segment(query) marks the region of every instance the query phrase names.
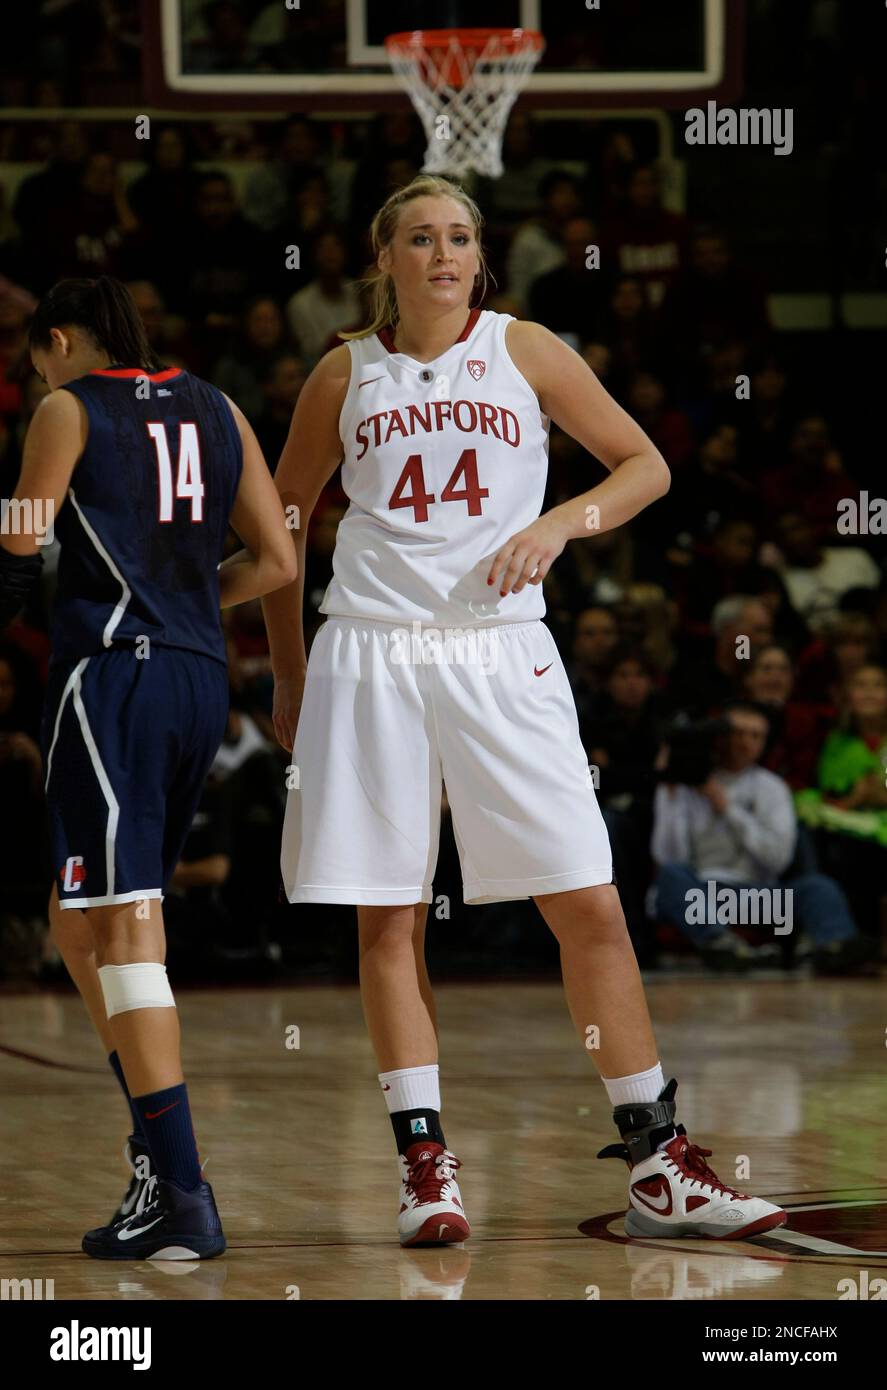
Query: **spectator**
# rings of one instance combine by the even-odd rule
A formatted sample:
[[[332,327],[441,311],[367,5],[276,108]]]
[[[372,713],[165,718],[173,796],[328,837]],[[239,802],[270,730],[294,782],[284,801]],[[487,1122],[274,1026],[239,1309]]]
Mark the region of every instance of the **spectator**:
[[[506,269],[508,291],[526,313],[532,285],[540,276],[565,264],[566,254],[563,243],[563,231],[568,222],[580,212],[579,182],[564,170],[553,170],[540,181],[538,193],[542,208],[539,216],[523,224],[513,237],[508,253]]]
[[[193,204],[196,175],[192,165],[192,153],[189,140],[182,128],[174,124],[152,126],[151,138],[144,146],[148,168],[129,185],[128,202],[153,246],[164,242],[175,245],[189,219]]]
[[[209,340],[232,327],[246,297],[257,290],[264,275],[261,242],[258,232],[243,218],[230,179],[223,172],[206,173],[196,186],[193,222],[184,234],[182,253],[168,269],[169,299],[174,308],[187,314],[196,331]]]
[[[149,344],[165,366],[178,365],[186,361],[193,367],[197,351],[190,339],[185,321],[181,316],[169,314],[165,302],[156,285],[147,280],[128,281],[127,287],[135,303],[144,327]]]
[[[485,209],[489,229],[494,234],[508,233],[521,221],[532,217],[538,206],[540,182],[554,168],[554,162],[540,153],[538,123],[527,111],[512,109],[504,135],[502,153],[504,172],[498,179],[480,179],[474,195]]]
[[[873,621],[862,612],[839,612],[828,624],[820,635],[805,648],[800,657],[798,677],[799,692],[805,700],[824,702],[837,709],[850,678],[863,666],[877,665],[879,658],[878,632]]]
[[[772,644],[761,648],[752,656],[743,684],[744,692],[749,699],[766,709],[770,722],[770,731],[763,766],[780,777],[795,791],[807,787],[815,780],[818,760],[826,735],[834,717],[834,711],[828,706],[812,704],[792,698],[795,681],[795,672],[790,652],[782,646]]]
[[[867,666],[859,669],[848,681],[839,725],[826,739],[818,767],[817,786],[801,792],[798,797],[799,817],[816,831],[817,847],[823,863],[843,884],[864,931],[874,940],[880,929],[880,905],[887,876],[887,792],[887,671],[880,667]]]
[[[284,123],[280,131],[275,155],[252,173],[246,183],[244,204],[246,217],[264,234],[284,229],[299,187],[309,175],[324,172],[320,154],[320,139],[316,124],[311,118],[301,114],[292,114]]]
[[[616,621],[611,610],[603,605],[595,605],[583,609],[576,618],[572,643],[572,659],[567,669],[576,702],[583,742],[586,747],[592,746],[594,739],[593,722],[601,703],[606,688],[612,656],[619,643],[620,635]]]
[[[730,731],[723,736],[713,775],[698,788],[664,783],[657,789],[654,803],[653,858],[659,866],[656,882],[658,913],[687,936],[710,965],[741,969],[779,959],[775,943],[753,948],[726,925],[754,925],[758,919],[758,907],[771,908],[771,922],[792,928],[796,921],[803,935],[795,944],[802,957],[809,953],[822,971],[849,969],[861,959],[859,937],[843,892],[835,881],[820,873],[785,877],[795,853],[797,827],[790,791],[782,780],[759,765],[768,735],[768,717],[755,705],[736,702],[729,711]],[[753,917],[741,913],[742,898],[735,889],[755,892]],[[724,887],[735,891],[731,899],[717,899]],[[790,894],[787,900],[773,896],[780,889]],[[733,907],[732,922],[724,908]]]
[[[710,540],[699,543],[687,567],[676,570],[672,589],[681,610],[684,632],[694,639],[707,636],[712,609],[722,599],[737,594],[756,595],[763,582],[764,568],[755,561],[758,538],[756,528],[751,522],[738,518],[722,517],[712,531]]]
[[[789,513],[799,513],[814,529],[815,538],[826,545],[835,540],[840,501],[855,494],[855,487],[846,470],[841,455],[833,443],[829,425],[822,416],[811,414],[798,420],[790,435],[788,457],[762,475],[761,482],[763,499],[768,515],[776,517]]]
[[[283,354],[266,365],[261,378],[261,385],[264,401],[264,408],[254,421],[254,429],[271,473],[275,471],[288,436],[295,406],[306,379],[305,367],[301,359],[291,354]]]
[[[657,347],[653,320],[640,281],[632,277],[622,277],[611,289],[598,335],[610,348],[614,387],[624,388],[633,375],[656,363]]]
[[[698,456],[678,479],[672,509],[681,506],[684,527],[690,535],[697,536],[728,519],[742,519],[760,525],[763,519],[763,510],[759,490],[743,465],[739,447],[739,434],[736,426],[728,421],[721,421],[713,426],[702,442]]]
[[[669,343],[678,363],[685,364],[685,385],[699,384],[706,360],[714,348],[731,338],[740,340],[748,351],[760,349],[769,337],[769,325],[764,294],[754,278],[733,264],[726,237],[715,229],[701,228],[692,236],[690,265],[668,286],[661,307],[663,338]]]
[[[79,121],[66,120],[59,123],[55,137],[55,152],[45,169],[24,179],[20,185],[13,206],[13,214],[25,242],[31,244],[45,236],[46,229],[59,208],[66,206],[76,197],[88,149],[87,139],[83,126]]]
[[[21,366],[27,352],[27,326],[36,306],[36,300],[24,289],[0,275],[0,416],[14,416],[21,408]]]
[[[30,247],[32,262],[30,286],[41,293],[59,278],[108,274],[125,276],[131,264],[140,224],[129,205],[122,187],[118,166],[111,154],[93,150],[85,159],[77,186],[70,197],[55,209],[34,237]]]
[[[274,298],[260,294],[249,301],[242,317],[239,336],[234,342],[230,351],[220,359],[212,370],[212,382],[235,401],[253,425],[265,409],[266,401],[263,383],[268,373],[279,357],[290,352],[292,347],[282,311]]]
[[[775,353],[767,351],[758,355],[753,363],[750,375],[751,398],[742,404],[742,412],[735,411],[735,419],[740,428],[743,451],[753,463],[756,474],[764,474],[783,460],[788,450],[791,430],[788,400],[788,378],[784,367]]]
[[[881,579],[880,570],[868,552],[857,546],[825,546],[819,541],[815,527],[806,516],[795,511],[781,517],[778,524],[779,543],[784,559],[779,570],[794,608],[814,631],[822,632],[836,616],[841,597],[855,587],[878,589]]]
[[[626,208],[604,226],[602,249],[605,267],[614,267],[620,275],[636,277],[643,286],[649,306],[655,310],[661,303],[667,287],[673,282],[686,261],[689,225],[684,215],[666,211],[662,206],[660,182],[657,170],[651,165],[635,165],[628,175]]]
[[[661,742],[660,726],[654,705],[653,687],[657,672],[646,653],[639,649],[623,648],[614,653],[606,685],[595,719],[585,733],[594,743],[585,745],[591,764],[599,774],[598,797],[610,836],[614,865],[614,874],[639,965],[647,968],[655,963],[655,944],[643,905],[650,874],[649,847],[652,824],[652,802],[656,779],[655,765]]]
[[[743,663],[752,657],[758,649],[772,642],[772,620],[768,609],[759,599],[744,595],[734,595],[719,601],[712,614],[713,653],[707,654],[682,668],[668,693],[671,709],[685,712],[695,717],[704,717],[736,696],[746,668]]]
[[[562,240],[565,256],[564,264],[535,279],[529,293],[529,317],[563,337],[576,349],[588,337],[599,320],[602,309],[602,293],[600,285],[600,272],[587,266],[588,247],[595,241],[594,224],[587,217],[575,217],[567,221],[562,230]]]
[[[643,370],[635,373],[627,382],[626,405],[630,413],[661,452],[673,473],[680,473],[689,463],[695,447],[693,431],[686,414],[668,403],[666,389],[662,380],[651,372]]]
[[[292,335],[309,370],[314,366],[321,356],[330,337],[357,319],[361,312],[361,303],[358,288],[345,277],[347,250],[343,237],[336,230],[327,230],[318,236],[313,245],[311,255],[314,277],[307,285],[292,296],[286,306],[286,313]]]

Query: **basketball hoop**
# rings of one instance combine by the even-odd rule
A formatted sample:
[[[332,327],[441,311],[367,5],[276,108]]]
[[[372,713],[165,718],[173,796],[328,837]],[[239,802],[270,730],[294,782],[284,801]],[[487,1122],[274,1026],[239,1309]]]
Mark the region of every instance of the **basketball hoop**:
[[[424,172],[461,174],[471,170],[496,178],[504,172],[500,153],[507,119],[514,101],[527,82],[544,48],[543,35],[532,30],[467,28],[403,32],[388,36],[384,42],[394,73],[406,89],[423,124],[428,141]]]

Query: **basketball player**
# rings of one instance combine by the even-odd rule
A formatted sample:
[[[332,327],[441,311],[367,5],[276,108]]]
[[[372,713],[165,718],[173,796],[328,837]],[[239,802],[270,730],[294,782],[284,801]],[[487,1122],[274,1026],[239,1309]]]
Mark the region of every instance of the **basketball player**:
[[[371,326],[322,358],[303,389],[275,480],[285,503],[297,503],[305,520],[340,459],[350,506],[338,529],[332,578],[321,608],[326,616],[306,661],[301,622],[301,579],[264,600],[275,678],[275,730],[299,770],[300,788],[288,793],[281,866],[290,902],[357,904],[362,1001],[399,1152],[402,1178],[399,1235],[403,1245],[462,1241],[470,1232],[441,1123],[435,1011],[422,944],[437,854],[442,778],[451,808],[467,904],[533,898],[559,943],[569,1008],[580,1039],[599,1029],[598,1064],[622,1140],[601,1153],[625,1158],[630,1167],[628,1233],[739,1239],[784,1223],[783,1211],[722,1184],[675,1118],[675,1081],[664,1082],[640,977],[612,876],[610,846],[589,778],[570,686],[549,629],[543,623],[542,581],[568,541],[623,525],[669,488],[669,470],[649,439],[606,392],[580,357],[540,325],[469,307],[486,286],[479,210],[458,185],[421,175],[388,198],[371,225],[378,270]],[[604,482],[541,516],[550,418],[609,468]]]
[[[228,679],[219,608],[258,597],[295,578],[295,552],[279,500],[252,431],[240,411],[215,388],[179,368],[162,370],[147,344],[133,300],[119,281],[61,281],[40,301],[29,332],[34,367],[51,388],[30,424],[16,497],[29,506],[52,504],[61,550],[43,731],[43,752],[53,860],[57,873],[49,910],[54,937],[131,1104],[135,1132],[127,1149],[134,1169],[129,1191],[110,1225],[87,1232],[82,1245],[88,1255],[108,1259],[194,1259],[220,1255],[226,1247],[211,1188],[202,1178],[180,1058],[179,1024],[166,972],[162,901],[228,717]],[[16,611],[39,563],[34,528],[1,538],[2,623]],[[249,547],[219,566],[229,522]]]

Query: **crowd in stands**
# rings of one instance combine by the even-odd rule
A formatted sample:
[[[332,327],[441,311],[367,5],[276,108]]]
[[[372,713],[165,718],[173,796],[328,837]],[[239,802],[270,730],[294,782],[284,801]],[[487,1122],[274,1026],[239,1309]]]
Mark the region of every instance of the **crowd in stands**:
[[[713,968],[748,969],[810,961],[817,971],[867,970],[878,953],[887,880],[887,609],[883,540],[875,529],[840,527],[841,505],[868,485],[872,462],[768,317],[767,291],[722,228],[663,209],[657,170],[624,134],[597,141],[584,169],[540,155],[534,121],[518,111],[507,128],[504,178],[476,183],[494,280],[484,306],[541,322],[574,346],[660,449],[673,471],[671,492],[627,527],[569,544],[545,583],[548,618],[569,668],[589,764],[612,837],[617,880],[637,953],[648,968],[687,951]],[[111,273],[129,283],[157,355],[211,380],[235,399],[252,422],[273,472],[304,380],[340,332],[363,323],[368,221],[383,198],[420,170],[424,144],[417,122],[399,111],[371,122],[359,159],[342,159],[334,126],[299,115],[269,126],[212,132],[210,123],[156,124],[143,150],[124,149],[122,133],[69,120],[44,131],[24,125],[7,136],[6,159],[33,160],[38,138],[43,167],[5,189],[0,247],[0,497],[13,494],[28,422],[44,391],[26,354],[27,322],[39,296],[60,277]],[[260,606],[226,613],[231,691],[230,722],[166,904],[172,953],[201,970],[273,969],[295,956],[309,969],[338,964],[335,930],[351,920],[351,909],[290,908],[278,902],[278,854],[287,756],[275,743],[270,717],[272,682]],[[44,829],[39,724],[55,559],[49,548],[44,584],[0,646],[0,800],[15,811],[0,842],[0,972],[46,956],[45,911],[52,875]],[[436,891],[450,899],[450,915],[432,909],[432,961],[501,967],[546,962],[542,925],[514,903],[464,913],[447,816]],[[795,928],[783,936],[707,908],[688,921],[687,895],[707,886],[792,891]],[[305,631],[312,640],[346,498],[334,478],[308,523]],[[604,472],[577,442],[552,427],[547,508],[588,489]],[[239,182],[230,173],[230,154],[239,140],[253,164]],[[126,179],[120,165],[140,156],[142,168]]]

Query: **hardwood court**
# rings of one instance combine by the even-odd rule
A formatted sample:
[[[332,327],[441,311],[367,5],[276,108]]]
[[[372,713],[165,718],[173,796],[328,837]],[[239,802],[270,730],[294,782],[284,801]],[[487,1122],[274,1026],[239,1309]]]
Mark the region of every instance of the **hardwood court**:
[[[128,1178],[120,1152],[127,1130],[122,1098],[73,993],[4,996],[0,1029],[0,1278],[54,1279],[55,1299],[587,1299],[597,1288],[601,1299],[836,1299],[839,1279],[887,1276],[887,1128],[883,986],[878,981],[744,980],[685,977],[650,981],[649,993],[666,1076],[678,1077],[678,1116],[694,1141],[714,1150],[712,1164],[723,1179],[789,1208],[789,1227],[755,1243],[625,1241],[622,1232],[627,1170],[621,1162],[595,1160],[595,1150],[615,1138],[606,1097],[586,1052],[573,1036],[560,987],[553,983],[456,984],[439,986],[444,1129],[462,1164],[459,1179],[474,1234],[463,1248],[402,1251],[397,1242],[398,1175],[392,1137],[355,989],[340,986],[180,993],[185,1059],[200,1149],[222,1213],[230,1250],[223,1258],[203,1264],[104,1263],[90,1260],[78,1250],[83,1230],[109,1219]],[[751,1176],[736,1180],[736,1157],[748,1155]],[[285,1046],[290,1025],[299,1028],[299,1050]]]

